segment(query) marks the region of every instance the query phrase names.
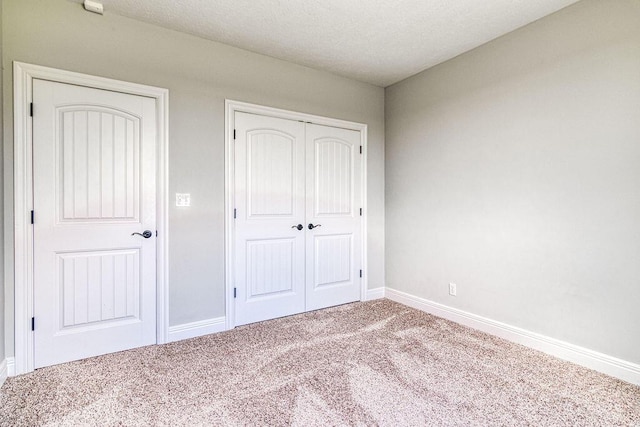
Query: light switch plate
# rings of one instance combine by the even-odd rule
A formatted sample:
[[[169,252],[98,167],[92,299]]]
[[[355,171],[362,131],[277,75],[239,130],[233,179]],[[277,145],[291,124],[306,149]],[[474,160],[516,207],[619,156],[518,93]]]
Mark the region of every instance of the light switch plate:
[[[188,193],[176,193],[176,206],[181,207],[186,207],[190,206],[190,194]]]

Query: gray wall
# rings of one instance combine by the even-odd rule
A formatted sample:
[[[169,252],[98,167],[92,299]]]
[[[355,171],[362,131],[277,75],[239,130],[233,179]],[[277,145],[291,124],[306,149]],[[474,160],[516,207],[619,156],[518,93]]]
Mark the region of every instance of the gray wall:
[[[586,0],[386,89],[386,246],[387,286],[443,304],[523,328],[640,364],[640,115],[640,2],[636,0]],[[448,296],[448,282],[457,283],[458,297]]]
[[[5,349],[5,298],[4,275],[4,245],[0,243],[0,362],[4,359],[6,354]],[[3,56],[3,27],[2,23],[3,19],[3,0],[0,0],[0,82],[2,82],[4,65]],[[4,214],[4,195],[3,186],[0,184],[0,242],[4,242],[4,228],[3,224]],[[0,177],[3,177],[3,150],[1,149],[3,140],[3,134],[4,130],[2,118],[2,104],[0,101]],[[3,91],[2,84],[0,84],[0,99],[3,99]]]
[[[168,88],[170,92],[170,151],[169,192],[171,201],[175,192],[191,192],[192,208],[179,210],[172,206],[169,213],[170,241],[170,324],[175,325],[224,315],[224,98],[234,99],[369,124],[369,283],[371,288],[384,286],[384,91],[380,88],[139,22],[107,13],[103,16],[87,13],[80,5],[60,0],[4,0],[4,63],[10,65],[14,60]],[[4,76],[5,162],[5,229],[11,230],[12,216],[12,74],[8,65]],[[5,243],[9,261],[5,275],[9,298],[13,299],[11,240]],[[7,340],[11,355],[13,339],[11,335]],[[6,330],[12,333],[11,323]]]

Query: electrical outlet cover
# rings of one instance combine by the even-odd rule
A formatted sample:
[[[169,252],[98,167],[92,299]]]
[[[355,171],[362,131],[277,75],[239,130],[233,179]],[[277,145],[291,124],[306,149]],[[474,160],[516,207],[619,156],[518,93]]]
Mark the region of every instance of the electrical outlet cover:
[[[457,292],[457,285],[454,283],[450,283],[449,286],[449,294],[452,296],[456,296]]]

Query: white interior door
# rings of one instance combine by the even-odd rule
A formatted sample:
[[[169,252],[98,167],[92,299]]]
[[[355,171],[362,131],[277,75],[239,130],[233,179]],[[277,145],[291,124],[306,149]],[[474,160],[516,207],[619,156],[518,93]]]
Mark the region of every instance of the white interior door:
[[[306,310],[313,310],[360,300],[361,242],[361,174],[360,133],[356,131],[312,124],[306,124],[306,199],[306,225],[315,228],[307,230],[306,243]]]
[[[34,257],[35,368],[155,343],[156,313],[156,199],[156,108],[154,99],[120,93],[35,79],[33,83]],[[142,233],[146,229],[152,233],[148,238],[131,233]]]
[[[235,242],[236,324],[240,325],[302,312],[305,308],[304,279],[305,216],[304,185],[304,123],[244,113],[235,113]]]
[[[361,238],[361,181],[360,132],[311,124],[298,121],[235,112],[234,203],[235,210],[234,231],[235,324],[240,325],[360,300]]]

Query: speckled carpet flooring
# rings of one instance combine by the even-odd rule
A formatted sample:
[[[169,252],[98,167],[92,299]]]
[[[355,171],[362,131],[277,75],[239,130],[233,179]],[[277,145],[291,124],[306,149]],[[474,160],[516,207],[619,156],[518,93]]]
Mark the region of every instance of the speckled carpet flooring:
[[[387,300],[348,305],[242,327],[227,332],[160,346],[152,346],[37,370],[30,374],[8,379],[0,391],[0,425],[187,425],[282,425],[317,426],[360,425],[403,426],[415,425],[530,426],[640,426],[640,388]]]

